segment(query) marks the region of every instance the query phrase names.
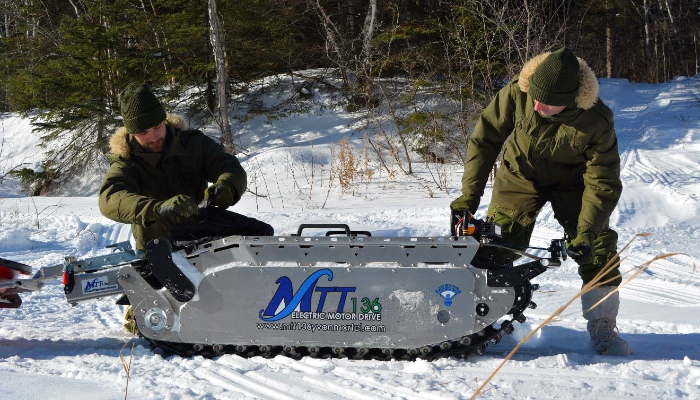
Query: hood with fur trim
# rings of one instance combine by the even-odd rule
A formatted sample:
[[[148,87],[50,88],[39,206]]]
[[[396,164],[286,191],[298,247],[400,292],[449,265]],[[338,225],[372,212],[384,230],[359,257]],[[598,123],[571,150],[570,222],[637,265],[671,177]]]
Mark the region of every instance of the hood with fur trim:
[[[597,78],[592,70],[583,59],[577,57],[579,64],[579,87],[576,99],[576,106],[585,110],[591,109],[598,100],[599,86]],[[518,84],[521,91],[527,93],[529,89],[531,78],[539,64],[552,52],[545,52],[534,57],[524,64],[519,76]]]
[[[129,135],[127,132],[126,127],[122,126],[111,137],[109,143],[111,153],[125,159],[130,159],[131,151],[129,144]],[[171,126],[177,129],[183,130],[186,129],[186,122],[184,118],[179,115],[169,113],[166,117],[166,122]]]

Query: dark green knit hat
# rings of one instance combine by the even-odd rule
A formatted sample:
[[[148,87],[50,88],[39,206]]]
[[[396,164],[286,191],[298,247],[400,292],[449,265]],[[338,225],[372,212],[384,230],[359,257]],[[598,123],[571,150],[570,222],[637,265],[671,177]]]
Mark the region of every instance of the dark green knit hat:
[[[119,95],[122,119],[128,134],[132,134],[142,132],[159,124],[166,119],[166,113],[161,103],[151,91],[147,84],[131,83]]]
[[[573,104],[577,95],[579,84],[579,64],[577,58],[573,52],[566,47],[562,47],[548,55],[537,67],[530,80],[529,94],[536,100],[547,105],[558,106]]]

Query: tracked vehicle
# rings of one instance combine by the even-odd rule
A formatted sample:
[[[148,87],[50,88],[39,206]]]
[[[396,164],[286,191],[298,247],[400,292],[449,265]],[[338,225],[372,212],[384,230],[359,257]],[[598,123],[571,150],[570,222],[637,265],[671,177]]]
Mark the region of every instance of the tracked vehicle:
[[[529,255],[532,260],[514,267],[512,261],[499,261],[484,250],[510,251],[500,244],[498,226],[465,216],[454,225],[456,235],[449,237],[373,237],[370,232],[352,232],[347,225],[308,224],[300,226],[296,235],[261,237],[234,236],[183,243],[172,243],[165,239],[150,241],[144,253],[132,250],[128,242],[115,245],[113,254],[80,260],[68,256],[63,264],[39,269],[31,279],[21,279],[18,274],[31,274],[30,266],[1,259],[0,307],[20,307],[20,293],[39,290],[49,281],[62,277],[67,301],[72,304],[106,296],[119,296],[118,304],[131,304],[139,333],[159,351],[183,355],[237,353],[244,356],[285,354],[291,357],[348,357],[360,359],[431,359],[443,356],[481,354],[489,343],[495,343],[514,330],[514,322],[525,322],[525,309],[535,306],[532,296],[537,287],[529,281],[566,257],[563,240],[552,240],[546,259]],[[330,229],[325,236],[307,235],[311,230]]]

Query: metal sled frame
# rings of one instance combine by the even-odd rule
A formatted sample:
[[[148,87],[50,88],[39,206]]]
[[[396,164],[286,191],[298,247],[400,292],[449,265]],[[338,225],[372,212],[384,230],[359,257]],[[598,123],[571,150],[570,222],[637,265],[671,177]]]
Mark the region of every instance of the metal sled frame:
[[[0,282],[0,293],[10,290],[14,293],[38,290],[47,282],[62,275],[67,301],[72,304],[105,296],[124,295],[132,306],[139,333],[148,340],[182,353],[185,345],[196,351],[209,348],[209,353],[218,354],[228,348],[242,353],[253,347],[260,354],[276,347],[287,353],[304,352],[315,356],[324,347],[339,356],[348,351],[361,356],[374,352],[393,356],[398,348],[408,355],[419,356],[442,351],[481,352],[488,341],[497,341],[505,333],[511,333],[513,320],[524,322],[523,310],[531,305],[532,286],[529,280],[559,262],[557,258],[538,260],[512,268],[478,268],[470,263],[482,244],[470,236],[448,237],[371,237],[368,232],[341,231],[345,236],[301,236],[301,226],[297,235],[264,237],[233,236],[200,243],[191,243],[175,251],[166,239],[149,242],[145,254],[132,250],[127,243],[117,245],[114,254],[82,260],[67,257],[63,264],[40,269],[33,278]],[[510,316],[496,329],[493,324]]]

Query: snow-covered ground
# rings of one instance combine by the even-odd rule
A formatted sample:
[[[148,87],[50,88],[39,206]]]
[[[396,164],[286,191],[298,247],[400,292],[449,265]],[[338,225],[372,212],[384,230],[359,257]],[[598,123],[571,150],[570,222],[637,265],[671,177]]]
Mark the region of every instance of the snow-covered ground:
[[[226,399],[249,398],[274,399],[469,399],[520,339],[574,295],[580,286],[575,264],[571,260],[534,280],[541,285],[534,299],[540,307],[526,312],[528,320],[497,345],[489,346],[484,356],[432,361],[361,361],[342,359],[243,358],[229,354],[212,359],[167,357],[152,354],[144,340],[135,339],[122,330],[122,311],[112,297],[70,306],[65,300],[59,280],[39,292],[24,295],[21,309],[0,309],[0,399],[37,399],[78,397],[88,399],[124,399],[127,382],[120,353],[129,361],[132,345],[131,377],[128,383],[128,398],[183,399]],[[248,153],[239,157],[249,173],[249,188],[266,197],[248,194],[232,209],[272,223],[278,234],[292,234],[300,223],[346,222],[354,229],[372,231],[375,236],[444,236],[450,201],[458,195],[462,167],[414,164],[415,176],[409,178],[399,171],[390,175],[371,162],[372,177],[357,178],[344,192],[338,182],[338,170],[330,167],[340,150],[339,140],[346,136],[357,148],[356,159],[363,160],[363,126],[358,115],[324,109],[318,112],[268,121],[262,116],[246,122],[241,140]],[[622,305],[617,325],[635,353],[630,357],[603,357],[588,349],[584,322],[578,301],[526,343],[488,385],[481,398],[506,399],[595,399],[626,398],[643,399],[700,398],[700,272],[693,274],[689,257],[672,257],[655,263],[621,291]],[[698,78],[679,78],[664,84],[632,84],[624,80],[602,80],[601,97],[614,110],[622,163],[623,195],[610,223],[619,232],[621,246],[642,231],[653,235],[635,240],[627,250],[621,268],[628,271],[659,254],[679,251],[700,260],[700,111]],[[104,253],[103,246],[130,238],[130,227],[112,222],[99,214],[95,189],[100,180],[99,171],[87,186],[71,188],[73,197],[25,197],[17,194],[18,184],[7,177],[0,184],[0,257],[22,262],[37,268],[61,263],[66,255],[82,258]],[[21,163],[36,163],[42,155],[27,120],[4,114],[0,118],[0,174]],[[543,209],[531,245],[542,246],[563,235],[549,208]],[[476,216],[484,216],[489,199],[488,191]],[[450,189],[441,190],[434,184],[445,176]]]

